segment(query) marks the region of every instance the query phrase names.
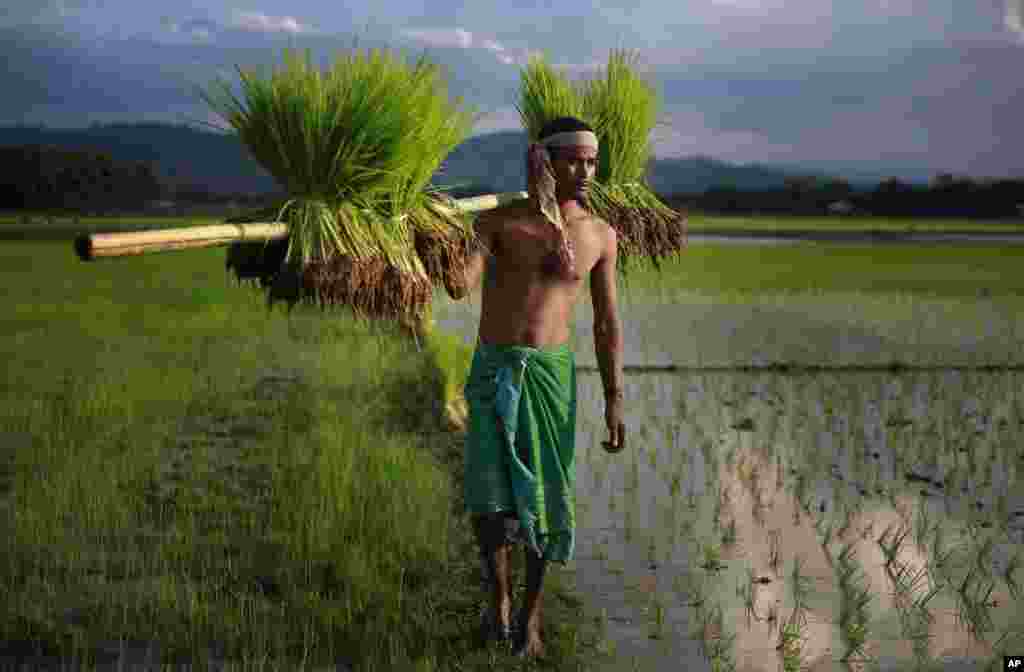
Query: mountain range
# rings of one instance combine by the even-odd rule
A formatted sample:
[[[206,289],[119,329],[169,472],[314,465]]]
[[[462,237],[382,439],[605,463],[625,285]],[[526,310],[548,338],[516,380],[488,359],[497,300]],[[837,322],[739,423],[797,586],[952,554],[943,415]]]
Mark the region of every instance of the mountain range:
[[[87,128],[59,129],[36,126],[0,126],[0,146],[23,145],[46,145],[67,148],[89,148],[106,152],[116,161],[150,162],[162,183],[173,186],[200,185],[215,193],[234,194],[267,194],[284,190],[251,156],[236,135],[199,129],[185,124],[148,123],[93,125]],[[782,188],[787,177],[799,175],[832,176],[847,180],[856,188],[869,188],[885,175],[851,171],[823,170],[813,166],[738,165],[702,156],[680,158],[654,158],[649,162],[647,180],[652,189],[661,195],[701,193],[712,187],[730,185],[742,190]],[[461,185],[476,193],[525,190],[524,153],[527,135],[520,131],[499,131],[471,137],[455,148],[444,161],[432,180],[435,185],[446,187]]]

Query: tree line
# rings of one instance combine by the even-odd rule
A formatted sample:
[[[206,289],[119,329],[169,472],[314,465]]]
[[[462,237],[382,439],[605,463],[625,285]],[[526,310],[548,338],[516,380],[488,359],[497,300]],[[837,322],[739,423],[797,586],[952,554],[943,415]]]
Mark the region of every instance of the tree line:
[[[673,195],[672,202],[683,202],[687,207],[704,212],[728,214],[775,214],[808,215],[839,214],[920,217],[1004,218],[1024,216],[1024,179],[1003,179],[985,180],[940,173],[928,185],[917,185],[894,178],[883,180],[871,189],[856,189],[844,180],[809,177],[795,177],[787,179],[784,186],[778,189],[742,190],[729,185],[711,188],[700,194]]]
[[[926,217],[1001,218],[1024,216],[1024,179],[985,180],[940,173],[929,185],[918,185],[890,177],[870,189],[857,189],[842,179],[794,176],[786,179],[783,186],[773,189],[742,189],[729,185],[717,186],[698,194],[674,194],[664,198],[671,204],[702,212],[729,214],[823,215],[827,214]],[[0,146],[0,210],[24,210],[77,213],[143,209],[154,200],[172,198],[180,202],[206,205],[223,204],[232,200],[242,208],[264,204],[273,194],[221,194],[201,185],[161,184],[154,162],[115,160],[107,151],[85,148],[70,148],[51,145]],[[501,191],[492,185],[479,182],[449,191],[456,198]]]
[[[86,148],[74,149],[43,145],[0,146],[0,209],[58,211],[77,212],[142,206],[147,202],[162,197],[162,188],[151,164],[141,162],[115,161],[108,152]]]

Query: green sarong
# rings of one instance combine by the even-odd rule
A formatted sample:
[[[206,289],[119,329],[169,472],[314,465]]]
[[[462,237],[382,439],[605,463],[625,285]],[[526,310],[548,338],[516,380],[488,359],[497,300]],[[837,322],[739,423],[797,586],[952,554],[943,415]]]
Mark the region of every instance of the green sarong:
[[[523,541],[539,556],[564,564],[573,556],[575,536],[575,462],[576,384],[574,356],[568,344],[547,348],[539,348],[478,343],[464,392],[469,408],[469,426],[466,444],[464,490],[466,509],[474,515],[507,511],[518,514]]]

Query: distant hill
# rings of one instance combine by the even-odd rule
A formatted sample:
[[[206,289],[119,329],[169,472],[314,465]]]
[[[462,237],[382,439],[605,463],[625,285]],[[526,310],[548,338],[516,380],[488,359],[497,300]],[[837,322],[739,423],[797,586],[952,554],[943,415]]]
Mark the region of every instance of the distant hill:
[[[179,125],[156,123],[97,125],[79,129],[49,129],[44,127],[16,126],[0,127],[0,146],[34,144],[96,148],[107,152],[116,160],[151,162],[162,183],[175,185],[200,184],[217,193],[238,193],[261,194],[281,191],[281,187],[252,158],[236,136]],[[472,192],[525,190],[524,151],[527,139],[522,131],[503,131],[473,137],[461,144],[446,159],[432,181],[440,186],[473,185]],[[654,159],[649,165],[648,180],[653,189],[660,194],[700,193],[712,187],[729,185],[743,190],[776,188],[782,186],[787,176],[801,174],[819,174],[813,170],[802,172],[796,167],[740,166],[706,157]]]
[[[86,147],[104,150],[115,160],[154,162],[154,172],[164,184],[202,184],[219,193],[266,193],[280,190],[273,179],[252,159],[237,137],[221,133],[198,130],[188,126],[157,123],[97,125],[79,129],[53,129],[12,126],[0,127],[0,146],[32,144],[54,145],[64,147]]]

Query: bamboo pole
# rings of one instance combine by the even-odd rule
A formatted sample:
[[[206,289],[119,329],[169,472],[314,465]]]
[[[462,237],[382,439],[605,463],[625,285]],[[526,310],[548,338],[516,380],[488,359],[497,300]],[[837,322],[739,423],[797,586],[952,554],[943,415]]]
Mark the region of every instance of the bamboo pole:
[[[246,241],[267,241],[285,238],[288,234],[287,224],[281,222],[227,224],[133,232],[84,234],[75,239],[74,246],[76,253],[83,262],[100,258],[130,256],[157,252],[206,247],[223,246]],[[479,212],[492,209],[508,203],[524,200],[528,198],[527,192],[506,192],[455,200],[456,211],[441,205],[434,206],[447,214]]]

